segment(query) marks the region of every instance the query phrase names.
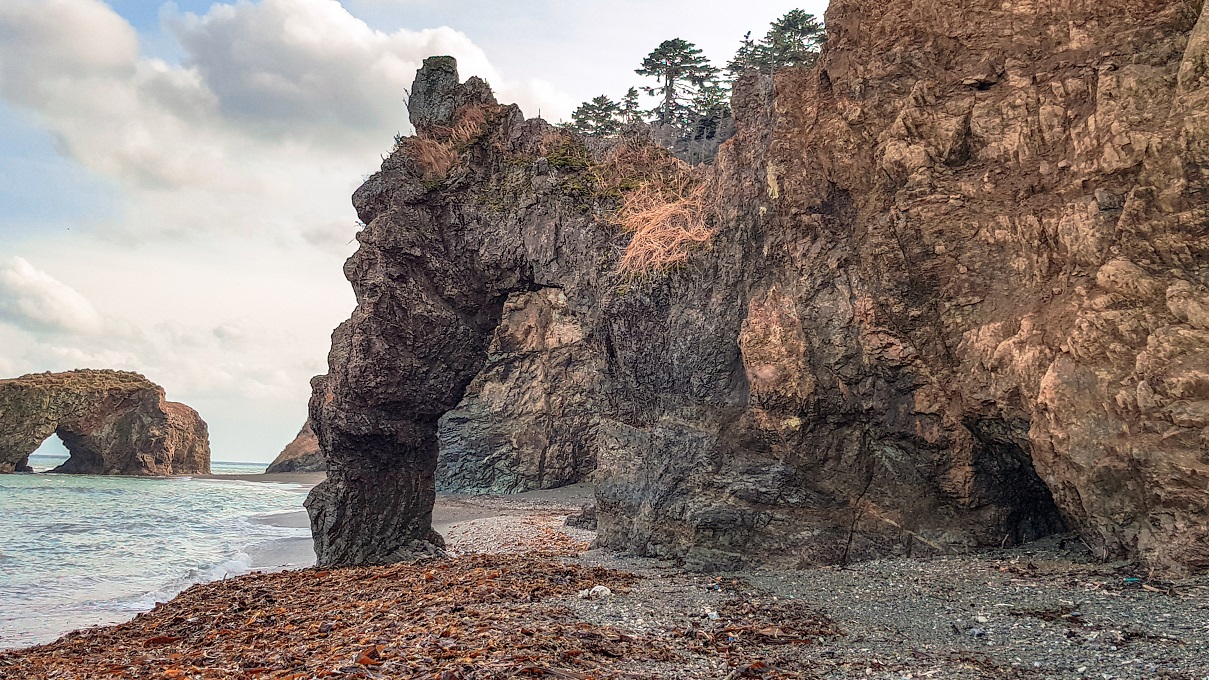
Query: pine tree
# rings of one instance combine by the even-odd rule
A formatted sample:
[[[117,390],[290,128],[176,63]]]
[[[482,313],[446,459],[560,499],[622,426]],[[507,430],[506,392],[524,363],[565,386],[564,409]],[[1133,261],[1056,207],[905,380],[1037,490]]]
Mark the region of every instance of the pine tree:
[[[672,123],[685,124],[690,117],[687,104],[695,94],[698,88],[717,74],[718,69],[709,64],[701,49],[686,41],[676,38],[662,43],[643,60],[641,68],[636,70],[636,74],[657,78],[662,83],[656,87],[647,86],[642,89],[649,95],[661,97],[663,101],[652,111],[660,123]]]
[[[727,73],[736,78],[745,71],[754,70],[770,73],[784,67],[813,65],[817,59],[819,51],[826,38],[824,27],[815,16],[796,8],[774,22],[763,39],[758,42],[752,41],[750,32],[744,36],[739,49],[727,67]]]
[[[733,78],[740,76],[744,71],[753,69],[760,58],[761,46],[751,38],[752,33],[748,31],[742,39],[740,47],[733,58],[728,64],[726,68],[727,73]]]
[[[639,93],[637,87],[630,87],[627,92],[621,103],[621,116],[623,123],[628,124],[640,123],[644,121],[645,116],[640,107],[639,100]]]
[[[774,22],[764,41],[768,54],[768,59],[778,68],[789,66],[806,66],[813,65],[826,38],[825,29],[817,20],[815,16],[800,9],[796,9],[789,12],[780,19]]]
[[[588,135],[599,136],[605,136],[617,133],[621,126],[622,107],[605,95],[600,95],[588,102],[584,102],[572,115],[572,123],[566,126],[571,129]]]
[[[691,108],[695,116],[693,123],[693,139],[710,139],[715,136],[723,119],[730,115],[730,91],[723,81],[717,78],[712,78],[699,87],[691,103]]]

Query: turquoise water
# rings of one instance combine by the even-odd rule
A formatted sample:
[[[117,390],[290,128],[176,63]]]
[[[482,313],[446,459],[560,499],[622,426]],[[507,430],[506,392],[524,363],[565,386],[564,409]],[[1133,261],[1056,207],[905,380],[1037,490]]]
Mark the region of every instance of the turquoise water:
[[[33,474],[0,475],[0,649],[51,641],[71,628],[124,621],[196,583],[248,572],[255,567],[284,565],[254,563],[250,554],[273,554],[274,543],[297,542],[310,535],[307,530],[272,525],[272,515],[301,510],[305,495],[298,485],[183,478],[147,478]],[[250,474],[263,472],[265,465],[215,462],[212,467],[214,474]],[[64,458],[33,455],[29,462],[37,471],[51,469]]]

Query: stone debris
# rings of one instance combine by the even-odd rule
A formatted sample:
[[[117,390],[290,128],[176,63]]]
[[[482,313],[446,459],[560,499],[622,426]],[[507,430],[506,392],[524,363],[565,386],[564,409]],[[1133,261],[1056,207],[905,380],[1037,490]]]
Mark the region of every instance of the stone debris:
[[[582,590],[577,594],[580,599],[598,599],[611,597],[613,593],[607,586],[597,585],[589,589]]]

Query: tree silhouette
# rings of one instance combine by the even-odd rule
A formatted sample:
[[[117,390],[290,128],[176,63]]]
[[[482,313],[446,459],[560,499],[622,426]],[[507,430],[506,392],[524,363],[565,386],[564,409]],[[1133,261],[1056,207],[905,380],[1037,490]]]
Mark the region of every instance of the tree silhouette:
[[[587,102],[583,103],[572,115],[572,123],[566,127],[588,135],[603,136],[617,133],[620,129],[622,122],[620,118],[623,111],[622,107],[605,95],[600,95]]]
[[[750,32],[744,36],[738,51],[727,67],[727,72],[734,78],[746,71],[753,70],[770,73],[784,67],[813,65],[826,38],[825,29],[815,16],[800,9],[794,9],[773,23],[764,38],[758,42],[752,40]]]
[[[692,138],[697,139],[712,139],[717,133],[722,120],[730,114],[730,91],[723,81],[716,78],[711,78],[700,86],[694,96],[690,107],[693,114],[692,126]]]
[[[621,115],[622,121],[626,124],[633,124],[643,122],[645,118],[645,114],[641,109],[639,102],[639,90],[635,87],[630,87],[627,92],[621,103]]]
[[[711,65],[701,50],[691,43],[677,38],[663,42],[643,60],[641,68],[635,71],[639,75],[656,78],[662,83],[658,86],[645,86],[641,88],[649,95],[661,97],[663,101],[652,111],[660,123],[676,123],[685,124],[689,117],[687,104],[702,85],[714,77],[720,71]]]

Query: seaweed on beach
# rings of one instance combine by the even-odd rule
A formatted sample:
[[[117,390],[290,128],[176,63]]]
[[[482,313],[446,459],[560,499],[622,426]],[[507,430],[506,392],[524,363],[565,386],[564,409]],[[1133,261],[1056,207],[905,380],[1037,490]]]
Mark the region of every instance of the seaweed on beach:
[[[0,654],[0,678],[89,680],[103,678],[308,680],[320,678],[431,678],[453,680],[534,677],[586,679],[678,677],[685,661],[707,657],[730,678],[813,678],[771,663],[762,653],[788,643],[804,643],[836,632],[830,621],[766,602],[730,602],[719,619],[704,627],[645,633],[583,620],[571,605],[599,585],[614,597],[625,598],[640,576],[618,570],[564,563],[563,558],[579,555],[589,547],[564,533],[535,525],[537,531],[523,541],[531,550],[523,554],[481,554],[380,567],[306,570],[252,575],[195,586],[125,624],[76,631],[51,644]]]
[[[258,574],[196,586],[126,624],[74,632],[51,644],[0,654],[0,678],[258,678],[278,680],[335,677],[413,678],[491,678],[550,675],[554,677],[616,677],[607,667],[617,659],[671,659],[672,651],[609,628],[582,624],[546,601],[598,585],[621,591],[636,578],[620,571],[561,564],[554,553],[532,553],[524,556],[482,555],[410,565]]]

